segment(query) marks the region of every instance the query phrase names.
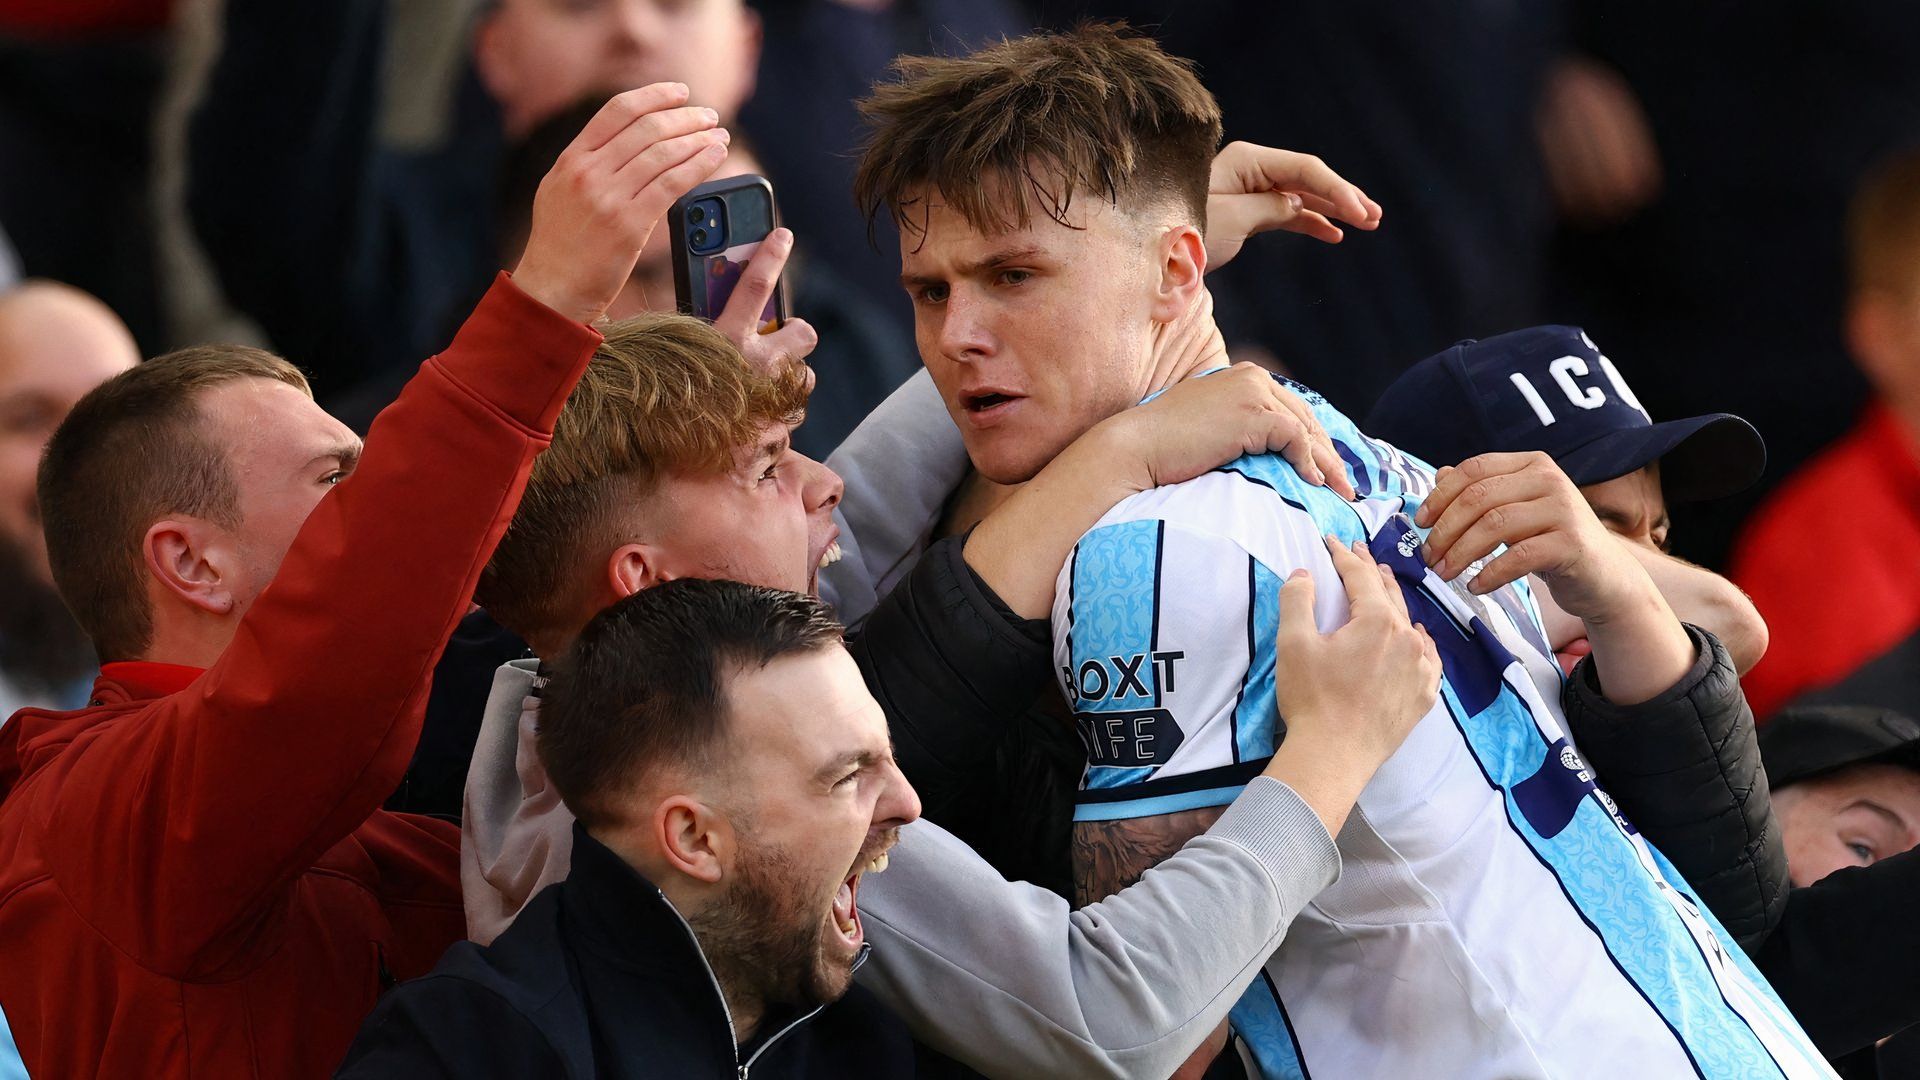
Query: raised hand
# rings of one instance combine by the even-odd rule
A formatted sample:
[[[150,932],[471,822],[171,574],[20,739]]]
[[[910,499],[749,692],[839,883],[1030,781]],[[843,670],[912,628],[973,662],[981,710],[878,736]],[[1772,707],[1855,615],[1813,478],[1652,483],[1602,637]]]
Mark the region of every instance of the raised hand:
[[[748,262],[714,326],[739,348],[750,364],[767,375],[777,374],[791,363],[804,360],[818,344],[817,332],[803,319],[789,316],[776,328],[764,328],[761,320],[794,247],[793,232],[783,227],[771,231]],[[809,389],[814,375],[808,368]]]
[[[1291,231],[1330,243],[1339,243],[1345,236],[1334,220],[1368,231],[1378,228],[1382,207],[1315,156],[1236,141],[1223,148],[1213,161],[1210,175],[1205,244],[1209,270],[1228,263],[1251,235],[1274,230]]]
[[[1600,522],[1576,486],[1547,454],[1536,452],[1483,454],[1437,472],[1435,487],[1416,515],[1415,523],[1431,529],[1424,549],[1428,564],[1442,579],[1451,580],[1504,544],[1506,551],[1485,564],[1467,588],[1482,595],[1531,574],[1542,578],[1563,610],[1581,619],[1605,618],[1623,603],[1652,589],[1649,577]]]
[[[528,244],[512,276],[521,290],[567,317],[590,323],[602,316],[627,283],[642,247],[674,201],[709,177],[726,156],[728,137],[714,110],[687,106],[688,88],[682,83],[657,83],[616,95],[598,112],[559,157],[535,193]]]

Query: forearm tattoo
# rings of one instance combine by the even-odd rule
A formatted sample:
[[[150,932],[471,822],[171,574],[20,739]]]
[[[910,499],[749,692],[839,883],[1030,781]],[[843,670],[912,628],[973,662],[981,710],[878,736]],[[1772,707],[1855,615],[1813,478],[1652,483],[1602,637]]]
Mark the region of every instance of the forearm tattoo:
[[[1223,807],[1209,807],[1144,818],[1107,821],[1075,822],[1072,849],[1076,907],[1103,900],[1139,880],[1147,870],[1175,853],[1191,839],[1205,831],[1225,811]]]

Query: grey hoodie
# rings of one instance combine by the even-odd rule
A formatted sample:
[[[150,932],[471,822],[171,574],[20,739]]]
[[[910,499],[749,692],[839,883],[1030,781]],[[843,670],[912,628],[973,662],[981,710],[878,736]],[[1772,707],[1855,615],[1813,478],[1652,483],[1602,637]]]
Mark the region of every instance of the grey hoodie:
[[[862,879],[860,917],[873,953],[858,978],[904,1018],[920,1040],[988,1076],[1166,1076],[1179,1066],[1223,1020],[1303,906],[1338,877],[1340,861],[1333,841],[1311,809],[1287,785],[1265,778],[1253,781],[1213,827],[1118,895],[1076,911],[1051,891],[1003,878],[961,841],[929,821],[907,825],[885,871]],[[497,671],[468,782],[462,841],[462,876],[470,936],[490,942],[540,889],[566,876],[573,818],[553,792],[534,753],[536,661],[505,664]]]

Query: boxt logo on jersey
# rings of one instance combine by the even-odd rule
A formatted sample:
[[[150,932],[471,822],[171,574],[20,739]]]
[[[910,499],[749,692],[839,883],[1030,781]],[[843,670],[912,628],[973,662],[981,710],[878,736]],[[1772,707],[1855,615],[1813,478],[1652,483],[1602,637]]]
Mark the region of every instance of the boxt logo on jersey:
[[[1158,651],[1084,660],[1077,670],[1063,669],[1066,684],[1074,690],[1074,717],[1092,765],[1114,767],[1158,766],[1167,763],[1185,739],[1170,711],[1160,706],[1162,694],[1175,691],[1177,664],[1186,658],[1183,651]]]

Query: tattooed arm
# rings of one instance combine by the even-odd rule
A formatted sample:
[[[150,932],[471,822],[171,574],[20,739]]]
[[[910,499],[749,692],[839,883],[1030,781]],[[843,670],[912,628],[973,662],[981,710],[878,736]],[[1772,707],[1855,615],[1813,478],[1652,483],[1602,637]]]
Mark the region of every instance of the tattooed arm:
[[[1224,807],[1208,807],[1149,817],[1106,821],[1081,821],[1074,824],[1072,851],[1076,908],[1106,899],[1137,882],[1146,870],[1171,856],[1193,838],[1205,832],[1224,812]]]

